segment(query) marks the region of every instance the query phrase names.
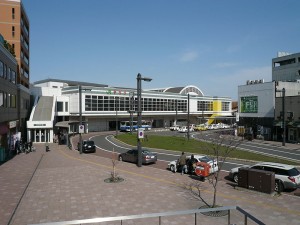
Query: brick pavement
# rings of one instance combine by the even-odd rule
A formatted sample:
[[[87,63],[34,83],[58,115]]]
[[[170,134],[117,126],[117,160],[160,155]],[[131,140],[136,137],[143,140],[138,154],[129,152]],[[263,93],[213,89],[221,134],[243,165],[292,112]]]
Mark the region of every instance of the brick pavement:
[[[125,180],[120,183],[105,183],[105,179],[110,177],[112,170],[112,164],[111,159],[101,157],[90,154],[80,154],[76,151],[69,150],[65,145],[50,144],[51,151],[46,153],[43,145],[36,145],[37,151],[32,153],[19,155],[8,162],[0,166],[0,225],[10,224],[18,225],[94,218],[102,217],[151,213],[193,209],[197,208],[203,204],[191,196],[182,186],[193,181],[189,176],[171,173],[170,171],[144,166],[140,168],[133,164],[122,162],[117,163],[117,173]],[[295,225],[300,223],[300,197],[285,195],[275,196],[239,189],[235,189],[222,180],[219,184],[217,201],[218,205],[229,206],[239,206],[267,224]],[[194,217],[188,215],[162,218],[162,224],[173,225],[194,224]],[[211,217],[200,214],[198,218],[198,224],[227,224],[227,217]],[[212,189],[207,181],[202,183],[204,199],[212,201]],[[158,224],[158,218],[144,220],[126,221],[122,224]],[[232,213],[232,222],[236,224],[243,224],[244,218],[238,213]],[[100,223],[111,225],[119,223]]]

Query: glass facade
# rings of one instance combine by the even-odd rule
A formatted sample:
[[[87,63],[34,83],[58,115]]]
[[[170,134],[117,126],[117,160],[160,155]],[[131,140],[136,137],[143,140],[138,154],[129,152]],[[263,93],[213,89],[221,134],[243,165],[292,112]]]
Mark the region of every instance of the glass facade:
[[[129,97],[97,95],[85,95],[85,108],[84,106],[85,111],[101,112],[106,111],[123,111],[127,112],[129,110],[137,110],[137,100],[136,96],[131,102]],[[181,99],[183,100],[171,98],[155,98],[143,97],[141,105],[142,111],[147,112],[166,112],[187,111],[187,107],[188,103],[187,100]],[[213,101],[205,100],[201,101],[197,101],[197,111],[201,112],[202,111],[214,111],[213,106]],[[224,101],[222,104],[222,111],[230,112],[230,102]]]

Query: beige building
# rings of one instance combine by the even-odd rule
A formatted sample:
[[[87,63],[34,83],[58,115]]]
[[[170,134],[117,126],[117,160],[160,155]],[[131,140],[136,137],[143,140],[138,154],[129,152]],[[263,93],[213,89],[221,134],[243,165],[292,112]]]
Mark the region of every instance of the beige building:
[[[16,58],[18,64],[17,79],[17,83],[29,88],[30,80],[30,72],[29,65],[30,61],[29,44],[30,41],[29,36],[29,20],[27,16],[21,0],[0,0],[0,33],[4,38],[13,48],[15,52]]]

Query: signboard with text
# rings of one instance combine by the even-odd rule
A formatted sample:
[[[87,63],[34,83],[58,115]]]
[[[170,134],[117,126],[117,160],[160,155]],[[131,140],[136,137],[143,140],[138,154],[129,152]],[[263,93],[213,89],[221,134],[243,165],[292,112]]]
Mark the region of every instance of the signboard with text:
[[[258,100],[257,96],[248,96],[246,97],[241,97],[241,105],[240,112],[243,113],[257,113],[258,111]]]

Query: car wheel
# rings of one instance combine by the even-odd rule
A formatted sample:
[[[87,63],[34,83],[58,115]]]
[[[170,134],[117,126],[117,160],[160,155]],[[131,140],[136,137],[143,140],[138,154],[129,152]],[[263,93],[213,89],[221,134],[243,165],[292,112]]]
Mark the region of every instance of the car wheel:
[[[121,155],[118,157],[119,161],[123,161],[123,157]]]
[[[280,180],[276,180],[275,183],[275,191],[279,193],[283,191],[284,187],[283,188],[283,184]]]
[[[175,171],[175,167],[176,166],[172,165],[171,164],[170,169],[173,173]]]
[[[233,179],[235,183],[238,183],[238,173],[236,173],[233,175]]]

